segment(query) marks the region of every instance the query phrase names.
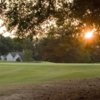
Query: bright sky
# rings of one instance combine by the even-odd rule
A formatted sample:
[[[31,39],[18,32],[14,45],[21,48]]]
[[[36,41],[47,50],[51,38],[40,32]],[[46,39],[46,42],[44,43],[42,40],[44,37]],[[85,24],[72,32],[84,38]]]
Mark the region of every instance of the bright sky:
[[[7,29],[5,25],[4,26],[4,22],[1,18],[0,21],[0,34],[3,34],[4,37],[12,37],[13,39],[15,31],[12,31],[11,33],[7,31]]]

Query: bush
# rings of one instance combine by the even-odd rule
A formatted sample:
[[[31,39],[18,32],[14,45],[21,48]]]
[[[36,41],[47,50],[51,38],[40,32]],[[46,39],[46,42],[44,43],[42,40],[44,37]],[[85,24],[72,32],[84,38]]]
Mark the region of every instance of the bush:
[[[23,53],[24,55],[24,59],[23,57],[24,61],[33,61],[33,55],[31,50],[26,49],[26,51],[25,49]]]

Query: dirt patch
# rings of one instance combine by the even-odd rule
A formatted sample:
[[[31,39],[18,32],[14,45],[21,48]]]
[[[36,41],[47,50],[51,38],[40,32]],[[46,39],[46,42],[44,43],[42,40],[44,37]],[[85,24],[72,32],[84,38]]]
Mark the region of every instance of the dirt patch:
[[[97,79],[91,79],[75,80],[70,80],[58,82],[49,82],[36,85],[30,85],[21,87],[11,88],[13,89],[8,89],[4,91],[0,91],[0,100],[100,100],[100,78],[95,78]]]

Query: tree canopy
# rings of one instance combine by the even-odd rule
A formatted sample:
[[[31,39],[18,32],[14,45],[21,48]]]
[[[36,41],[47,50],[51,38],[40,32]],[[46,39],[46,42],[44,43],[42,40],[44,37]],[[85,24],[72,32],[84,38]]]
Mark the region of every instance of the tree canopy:
[[[32,37],[35,33],[36,35],[36,30],[40,25],[41,24],[45,21],[49,19],[51,18],[49,17],[58,18],[58,16],[61,20],[63,18],[64,20],[64,16],[65,16],[69,15],[67,14],[69,10],[69,6],[68,1],[62,1],[64,0],[59,1],[55,0],[23,0],[25,1],[21,0],[2,0],[1,4],[2,8],[1,7],[2,11],[2,15],[3,13],[8,23],[8,29],[12,29],[12,28],[17,26],[18,28],[17,34],[18,32],[18,34],[23,36],[32,35]]]
[[[12,28],[17,27],[17,33],[22,36],[32,36],[38,33],[37,32],[36,30],[39,29],[36,27],[40,27],[41,24],[43,24],[43,22],[50,19],[50,17],[57,18],[57,25],[62,24],[66,21],[71,20],[71,23],[77,21],[77,24],[80,25],[95,26],[95,24],[97,29],[99,27],[99,23],[100,19],[99,20],[100,8],[100,1],[98,0],[83,0],[85,1],[79,0],[73,0],[73,2],[69,2],[69,0],[23,0],[25,1],[21,0],[1,0],[0,4],[1,8],[0,7],[1,14],[2,16],[3,14],[6,19],[6,20],[8,23],[8,29],[14,29]]]

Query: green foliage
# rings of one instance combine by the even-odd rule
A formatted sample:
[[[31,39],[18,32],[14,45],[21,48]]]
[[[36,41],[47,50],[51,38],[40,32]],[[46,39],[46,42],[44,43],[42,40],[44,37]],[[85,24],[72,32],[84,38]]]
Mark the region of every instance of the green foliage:
[[[33,48],[33,43],[31,39],[27,37],[28,38],[23,38],[22,41],[22,45],[23,49],[28,49],[32,50]]]
[[[40,59],[47,61],[56,62],[67,62],[71,63],[72,61],[72,63],[79,62],[90,62],[91,58],[89,53],[88,55],[88,49],[87,52],[83,45],[81,45],[82,43],[82,41],[80,41],[79,37],[77,33],[77,32],[73,34],[73,32],[77,31],[76,30],[74,26],[69,24],[66,25],[62,25],[62,28],[60,25],[57,29],[53,29],[49,32],[47,37],[42,39],[42,40],[39,41],[37,45],[38,55],[40,55]]]
[[[5,54],[11,51],[13,51],[12,39],[10,38],[4,38],[1,34],[0,37],[0,54]]]
[[[43,46],[41,47],[42,49],[40,53],[38,53],[42,56],[42,60],[44,60],[54,62],[83,62],[83,57],[81,56],[85,56],[83,54],[84,52],[80,46],[77,42],[77,41],[74,40],[75,42],[75,44],[71,43],[73,40],[70,41],[65,41],[68,39],[64,38],[66,39],[61,38],[63,39],[59,38],[61,39],[50,39],[52,40],[48,39],[48,40],[46,39],[45,41],[45,38],[42,42],[44,43],[40,46]]]
[[[32,61],[33,61],[33,54],[31,50],[27,49],[26,48],[23,52],[23,60],[27,62]]]
[[[29,49],[31,52],[33,50],[33,46],[32,41],[29,40],[31,39],[27,39],[23,38],[25,39],[15,38],[11,39],[10,37],[5,37],[1,35],[0,38],[0,55],[4,55],[8,53],[9,52],[14,52],[18,51],[16,52],[21,52],[26,49]]]
[[[21,43],[20,39],[15,38],[13,39],[9,38],[11,37],[5,37],[1,35],[0,36],[0,55],[4,55],[10,52],[17,52],[15,51],[21,52],[23,49],[22,45],[24,44],[21,44]]]
[[[54,4],[55,0],[36,0],[38,1],[32,0],[16,0],[18,1],[9,0],[9,4],[5,6],[7,6],[5,13],[6,11],[5,15],[8,16],[5,18],[9,19],[8,29],[12,29],[14,27],[18,26],[18,31],[17,31],[19,36],[26,36],[27,33],[31,34],[30,33],[32,34],[30,35],[34,34],[32,35],[36,34],[34,33],[35,31],[34,30],[35,26],[39,26],[40,22],[41,23],[56,11],[55,10]],[[10,10],[7,10],[8,9]]]
[[[100,18],[99,19],[100,13],[100,1],[98,0],[73,0],[72,13],[74,17],[79,19],[83,22],[80,23],[84,24],[84,23],[91,26],[94,25],[98,26],[96,27],[100,26],[100,22],[99,24]]]

